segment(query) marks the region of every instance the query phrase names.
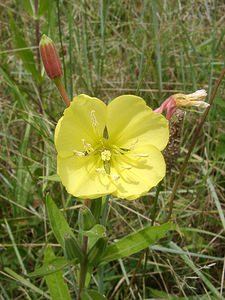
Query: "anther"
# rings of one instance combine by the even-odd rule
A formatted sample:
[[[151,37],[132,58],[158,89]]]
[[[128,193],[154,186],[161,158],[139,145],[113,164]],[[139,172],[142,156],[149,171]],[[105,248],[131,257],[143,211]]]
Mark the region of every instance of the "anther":
[[[94,150],[91,145],[92,144],[87,143],[83,138],[82,141],[82,142],[85,149],[88,153],[94,151]]]
[[[86,156],[86,152],[76,151],[78,150],[73,150],[73,152],[76,156],[81,157]]]
[[[100,174],[105,174],[106,173],[104,168],[96,168],[95,171]]]

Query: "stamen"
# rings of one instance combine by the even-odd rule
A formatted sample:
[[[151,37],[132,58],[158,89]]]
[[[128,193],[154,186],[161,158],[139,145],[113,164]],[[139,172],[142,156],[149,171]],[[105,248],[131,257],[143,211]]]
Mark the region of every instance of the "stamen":
[[[116,174],[107,174],[105,170],[106,169],[100,168],[96,168],[95,171],[100,174],[105,174],[110,177],[113,181],[118,181],[116,180],[120,179],[120,176]]]
[[[88,153],[89,153],[93,151],[94,151],[94,150],[91,145],[92,144],[87,143],[83,138],[82,140],[83,145],[85,149]]]
[[[73,152],[76,156],[81,157],[88,155],[87,154],[87,152],[83,152],[75,150],[73,150]]]
[[[129,165],[121,165],[121,168],[126,169],[131,169],[133,167]]]
[[[95,171],[100,174],[105,174],[106,172],[104,168],[96,168]]]
[[[150,155],[146,153],[135,153],[131,155],[134,155],[132,156],[143,157],[147,157]]]
[[[134,148],[134,145],[135,147],[138,142],[138,138],[136,138],[136,140],[132,143],[131,144],[129,148],[130,150]]]

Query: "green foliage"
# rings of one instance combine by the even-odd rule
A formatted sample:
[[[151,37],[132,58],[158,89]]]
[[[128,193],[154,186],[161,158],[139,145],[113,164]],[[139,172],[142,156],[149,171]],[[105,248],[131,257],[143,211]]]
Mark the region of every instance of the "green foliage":
[[[165,223],[165,224],[158,226],[148,226],[125,237],[109,246],[106,251],[103,258],[103,262],[108,262],[125,257],[129,256],[142,250],[153,244],[161,238],[165,236],[168,231],[174,229],[174,225],[170,223]]]
[[[103,225],[97,224],[90,230],[88,231],[83,231],[82,233],[83,235],[88,237],[88,248],[90,249],[98,239],[106,236],[106,229]]]
[[[90,249],[88,252],[87,261],[88,259],[88,264],[91,266],[97,266],[102,260],[102,256],[104,255],[107,244],[107,240],[104,236],[103,238],[99,238],[96,242]]]
[[[71,296],[70,295],[68,287],[64,281],[63,274],[61,271],[58,271],[51,274],[46,275],[45,278],[51,297],[52,300],[72,300]],[[55,257],[53,250],[52,251],[51,247],[47,247],[45,251],[44,264],[50,265],[49,264]]]
[[[24,278],[12,270],[8,268],[5,268],[5,272],[8,274],[21,285],[26,287],[32,291],[33,291],[39,295],[43,296],[47,299],[52,299],[46,293],[37,287],[33,284],[27,279]]]
[[[65,236],[73,236],[73,233],[66,220],[62,212],[59,210],[49,194],[48,194],[46,198],[46,205],[49,219],[52,230],[56,239],[60,244],[63,249],[64,247],[64,242]]]
[[[71,263],[63,257],[56,257],[51,260],[50,261],[50,258],[48,262],[45,262],[45,264],[39,268],[38,267],[35,271],[28,274],[29,277],[43,277],[43,276],[51,274],[61,270],[66,267]]]
[[[83,207],[80,208],[79,213],[79,218],[78,216],[79,221],[79,225],[81,230],[86,231],[91,229],[96,224],[96,220],[91,211],[88,207],[83,206]]]
[[[64,248],[65,256],[68,260],[72,260],[76,259],[78,262],[82,262],[83,258],[84,259],[81,248],[78,244],[78,243],[74,237],[69,235],[66,235],[64,239]]]

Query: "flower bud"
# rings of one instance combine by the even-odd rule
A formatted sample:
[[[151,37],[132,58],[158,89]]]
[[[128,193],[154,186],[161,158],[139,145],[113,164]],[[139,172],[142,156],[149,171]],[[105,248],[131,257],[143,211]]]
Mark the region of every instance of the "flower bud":
[[[85,230],[90,230],[96,223],[96,221],[92,213],[88,207],[84,206],[80,208],[79,213],[79,225],[82,230],[87,231]]]
[[[65,250],[65,257],[69,260],[79,259],[78,260],[80,263],[83,259],[83,256],[82,251],[76,240],[73,236],[69,235],[66,235],[64,239],[64,243],[65,247],[64,252]]]
[[[42,35],[39,47],[41,56],[45,70],[50,79],[54,79],[53,80],[62,76],[63,75],[62,66],[58,55],[53,41],[48,37],[46,35]]]
[[[192,106],[203,107],[207,107],[211,104],[209,104],[205,102],[204,101],[207,95],[206,91],[203,88],[202,90],[198,90],[195,92],[191,94],[180,94],[182,93],[175,94],[166,99],[161,105],[160,107],[155,110],[155,112],[160,113],[161,113],[166,110],[166,118],[169,119],[173,116],[178,107],[188,107]]]

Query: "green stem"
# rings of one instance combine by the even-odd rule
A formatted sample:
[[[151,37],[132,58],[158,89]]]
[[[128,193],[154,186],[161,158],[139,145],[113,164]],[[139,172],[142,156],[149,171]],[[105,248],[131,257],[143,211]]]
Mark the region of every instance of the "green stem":
[[[225,68],[224,68],[214,86],[213,91],[211,95],[209,103],[210,105],[205,111],[201,119],[199,124],[196,129],[193,135],[191,143],[184,161],[180,169],[179,175],[176,180],[173,186],[173,187],[169,202],[169,212],[167,217],[165,221],[166,222],[169,220],[172,214],[173,206],[173,204],[175,197],[177,189],[183,177],[189,160],[192,152],[198,140],[198,137],[200,133],[204,123],[213,103],[215,97],[220,84],[225,74]]]

